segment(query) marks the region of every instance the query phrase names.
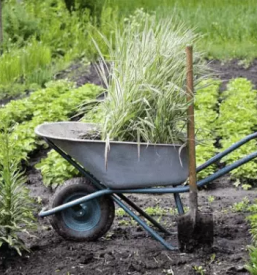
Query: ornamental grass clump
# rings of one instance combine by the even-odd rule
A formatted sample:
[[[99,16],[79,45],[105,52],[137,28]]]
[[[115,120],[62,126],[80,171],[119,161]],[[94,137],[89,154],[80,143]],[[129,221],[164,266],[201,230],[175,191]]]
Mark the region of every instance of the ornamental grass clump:
[[[102,119],[101,127],[102,139],[107,141],[111,140],[156,143],[167,143],[184,142],[186,138],[187,106],[185,81],[186,77],[186,64],[185,47],[189,44],[196,44],[198,37],[192,31],[177,23],[171,17],[159,19],[154,15],[147,14],[141,10],[137,10],[134,15],[125,20],[122,30],[117,28],[111,41],[103,37],[109,49],[109,54],[107,58],[100,52],[99,47],[95,44],[99,51],[101,59],[98,68],[100,74],[107,89],[107,97],[101,105]],[[202,58],[202,54],[194,51],[194,72],[196,85],[207,76],[207,66]]]

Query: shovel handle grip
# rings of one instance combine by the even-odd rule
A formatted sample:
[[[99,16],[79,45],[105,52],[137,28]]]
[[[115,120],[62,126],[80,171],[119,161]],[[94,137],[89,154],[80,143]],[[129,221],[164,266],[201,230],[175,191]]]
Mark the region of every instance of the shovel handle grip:
[[[193,72],[193,47],[191,46],[187,46],[186,49],[186,57],[187,63],[186,61],[187,68],[186,66],[187,72],[186,86],[187,102],[189,103],[188,110],[187,114],[188,114],[187,132],[188,142],[189,164],[189,182],[190,190],[197,192],[196,167],[195,145],[195,136],[194,115],[194,93]]]

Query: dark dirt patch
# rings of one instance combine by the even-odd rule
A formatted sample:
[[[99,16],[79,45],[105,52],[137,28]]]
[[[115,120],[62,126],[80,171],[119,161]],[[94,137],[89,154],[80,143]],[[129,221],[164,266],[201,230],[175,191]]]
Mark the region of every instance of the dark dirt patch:
[[[67,79],[76,83],[77,87],[79,87],[87,83],[91,83],[97,85],[104,86],[100,78],[96,68],[96,64],[95,63],[85,64],[81,62],[79,62],[71,65],[66,69],[60,72],[56,75],[56,79],[63,79],[67,78]]]
[[[245,67],[240,60],[232,60],[224,63],[224,62],[217,60],[210,61],[210,67],[216,72],[219,77],[223,82],[221,89],[221,90],[225,90],[227,84],[229,80],[240,77],[245,78],[246,78],[252,82],[255,88],[257,88],[257,77],[256,79],[257,71],[257,59],[256,59],[252,61],[252,63],[247,67]]]
[[[0,99],[0,108],[8,103],[13,100],[16,100],[24,98],[30,95],[31,91],[25,90],[27,91],[22,91],[20,95],[16,96],[12,96],[10,97],[6,96],[6,97]]]
[[[240,60],[234,60],[227,62],[223,62],[218,60],[214,60],[210,61],[210,67],[214,70],[221,80],[223,80],[222,89],[223,90],[225,89],[226,85],[230,79],[239,77],[243,77],[251,80],[256,89],[257,86],[257,77],[256,79],[257,71],[257,59],[251,63],[246,69],[244,65],[240,64]],[[82,62],[77,62],[72,64],[66,69],[56,74],[55,79],[67,79],[76,83],[77,87],[79,87],[87,83],[90,83],[102,86],[104,86],[98,74],[96,67],[94,63],[86,64]],[[0,106],[6,104],[12,100],[20,99],[20,96],[17,97],[13,97],[0,99]],[[29,91],[23,96],[27,96],[31,93]]]
[[[95,64],[85,64],[81,62],[77,62],[77,63],[72,64],[66,69],[56,74],[54,79],[58,80],[61,79],[67,79],[77,84],[75,85],[78,87],[82,86],[87,83],[91,83],[97,85],[104,86],[97,72]],[[16,100],[21,99],[30,95],[33,91],[31,91],[25,90],[21,95],[9,97],[7,96],[1,99],[0,97],[0,108],[8,103],[12,100]]]
[[[235,202],[239,202],[246,196],[252,201],[255,197],[255,191],[237,191],[233,188],[217,188],[216,190],[200,191],[200,203],[201,209],[208,209],[213,211],[214,217],[214,244],[212,250],[208,252],[200,250],[190,254],[182,253],[178,251],[167,251],[128,217],[117,217],[110,231],[103,237],[96,242],[82,243],[76,243],[64,240],[56,234],[49,224],[47,219],[40,219],[37,234],[38,239],[31,238],[27,240],[30,245],[32,252],[21,257],[10,255],[1,262],[0,274],[16,275],[57,274],[82,274],[157,274],[196,274],[193,267],[201,266],[206,270],[206,274],[249,274],[243,267],[248,257],[246,246],[251,240],[244,214],[232,213],[230,206]],[[153,196],[145,195],[130,195],[129,197],[144,209],[158,206],[162,209],[166,209],[166,213],[156,217],[172,231],[176,231],[176,216],[171,214],[174,208],[172,195]],[[34,196],[38,194],[43,197],[43,204],[47,205],[51,192],[42,186],[40,176],[35,177],[35,170],[30,177],[30,187],[34,186],[31,191]],[[177,237],[173,235],[164,237],[174,245],[177,245]],[[182,197],[183,202],[187,204],[187,196],[185,193]],[[211,204],[208,200],[209,196],[213,196],[214,200]]]
[[[0,100],[0,106],[3,106],[10,102],[10,101],[16,99],[14,98],[10,97],[12,98],[4,98]]]

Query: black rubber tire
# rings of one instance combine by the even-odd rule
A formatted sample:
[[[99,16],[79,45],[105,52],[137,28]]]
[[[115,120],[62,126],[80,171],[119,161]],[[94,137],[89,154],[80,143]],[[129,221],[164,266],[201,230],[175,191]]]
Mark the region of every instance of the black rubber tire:
[[[66,211],[59,212],[51,216],[50,220],[51,224],[57,233],[65,239],[79,242],[86,241],[95,241],[106,233],[110,228],[113,222],[115,214],[115,209],[113,200],[108,196],[103,196],[92,200],[95,200],[100,207],[100,218],[96,225],[92,229],[83,231],[79,231],[72,229],[68,227],[64,220],[62,212]],[[60,186],[56,191],[52,199],[50,204],[52,207],[56,207],[64,203],[67,198],[73,194],[79,194],[84,193],[86,195],[97,191],[90,181],[85,178],[75,178],[65,182],[64,185]]]

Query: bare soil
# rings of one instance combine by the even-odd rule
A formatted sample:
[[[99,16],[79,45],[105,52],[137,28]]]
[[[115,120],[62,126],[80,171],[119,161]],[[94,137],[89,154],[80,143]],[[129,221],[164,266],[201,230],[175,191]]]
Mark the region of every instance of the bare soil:
[[[152,238],[139,226],[128,217],[116,216],[113,226],[107,234],[96,242],[78,243],[67,241],[58,236],[50,225],[47,219],[38,219],[38,230],[34,233],[35,237],[28,238],[26,241],[31,249],[31,253],[25,253],[21,258],[12,251],[6,250],[0,251],[0,274],[17,275],[46,275],[59,274],[63,275],[96,274],[116,275],[163,274],[185,275],[195,274],[231,274],[250,274],[243,268],[248,258],[247,246],[251,243],[248,224],[245,219],[246,214],[233,212],[232,206],[246,197],[253,201],[256,196],[256,190],[245,191],[234,189],[228,176],[223,178],[211,184],[211,188],[199,191],[200,210],[212,210],[214,218],[214,245],[209,252],[199,250],[192,253],[182,253],[178,251],[168,251]],[[143,208],[159,206],[160,209],[165,209],[167,213],[156,216],[171,231],[176,231],[176,216],[173,212],[174,204],[173,195],[128,195],[131,199]],[[46,152],[40,152],[31,161],[28,171],[28,186],[31,191],[31,195],[42,200],[41,204],[35,205],[35,216],[42,207],[47,206],[50,198],[53,194],[52,190],[43,186],[41,174],[32,167]],[[255,85],[257,82],[255,78],[257,70],[257,61],[252,68],[246,70],[232,62],[228,65],[215,61],[211,65],[216,69],[224,73],[220,75],[223,80],[241,76],[249,78]],[[178,246],[176,235],[164,237],[175,246]],[[89,81],[90,77],[81,73],[81,79],[77,78],[78,84]],[[182,199],[187,206],[187,194],[183,194]],[[200,267],[206,271],[200,273]]]
[[[248,225],[245,219],[246,215],[233,212],[232,205],[246,197],[254,201],[256,191],[237,190],[233,187],[224,187],[228,178],[215,182],[216,189],[199,191],[200,207],[201,211],[208,209],[212,211],[214,216],[214,245],[208,252],[199,250],[189,254],[176,251],[168,251],[152,238],[139,226],[128,217],[116,216],[113,226],[107,234],[96,242],[82,243],[77,243],[64,240],[53,230],[47,219],[38,219],[39,223],[35,238],[27,239],[31,250],[30,254],[26,253],[21,257],[11,253],[3,253],[0,274],[16,275],[57,274],[69,275],[90,274],[138,274],[199,274],[193,269],[200,266],[205,270],[205,274],[248,274],[244,267],[248,257],[247,247],[251,242]],[[165,209],[167,213],[155,216],[171,231],[176,232],[176,215],[170,213],[175,209],[173,195],[128,195],[131,199],[144,209],[158,206],[161,210]],[[43,206],[48,204],[49,199],[52,195],[52,191],[43,187],[40,174],[33,169],[29,174],[29,186],[34,197],[41,197]],[[178,246],[177,235],[164,237],[174,246]],[[187,194],[182,195],[183,202],[187,205]]]
[[[214,60],[210,61],[210,66],[217,74],[222,81],[223,83],[221,87],[222,90],[225,90],[227,84],[229,80],[240,77],[245,78],[246,78],[252,82],[255,88],[257,88],[257,77],[256,79],[257,71],[257,59],[253,60],[250,64],[245,65],[239,60],[235,59],[227,62],[223,62],[218,60]]]

